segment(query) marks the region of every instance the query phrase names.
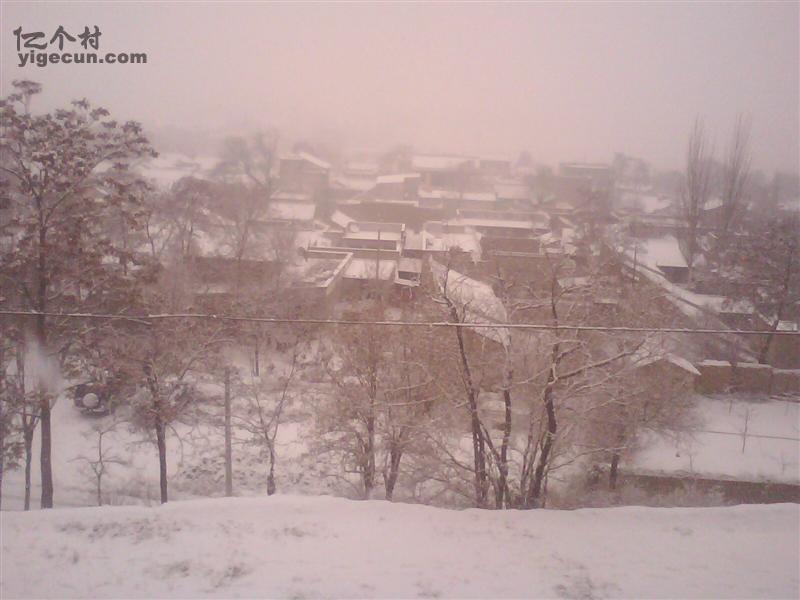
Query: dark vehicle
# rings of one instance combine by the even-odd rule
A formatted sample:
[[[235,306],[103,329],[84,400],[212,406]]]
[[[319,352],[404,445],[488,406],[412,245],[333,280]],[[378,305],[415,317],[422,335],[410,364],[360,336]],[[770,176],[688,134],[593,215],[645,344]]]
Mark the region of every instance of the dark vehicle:
[[[73,390],[73,395],[74,405],[85,413],[96,415],[105,415],[109,413],[111,409],[111,396],[112,386],[106,383],[96,382],[89,382],[76,385]]]

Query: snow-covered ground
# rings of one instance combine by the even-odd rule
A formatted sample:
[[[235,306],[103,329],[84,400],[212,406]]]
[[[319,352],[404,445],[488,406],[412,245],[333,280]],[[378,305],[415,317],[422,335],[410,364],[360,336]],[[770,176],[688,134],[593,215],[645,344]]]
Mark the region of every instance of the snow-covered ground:
[[[642,448],[635,456],[630,467],[639,472],[676,473],[752,481],[767,481],[800,484],[800,402],[773,399],[755,400],[736,397],[724,397],[710,398],[698,396],[696,402],[697,427],[693,432],[651,433],[643,441]]]
[[[622,508],[569,511],[455,511],[377,501],[362,502],[326,497],[275,496],[174,502],[161,507],[115,507],[4,513],[2,525],[2,598],[188,598],[210,597],[373,598],[379,597],[538,598],[796,598],[800,592],[800,507],[794,504],[695,509]]]
[[[94,459],[97,454],[97,427],[107,426],[115,417],[88,417],[75,407],[68,396],[60,396],[53,409],[52,457],[56,507],[95,506],[95,479],[86,459]],[[220,495],[224,492],[224,471],[223,462],[224,434],[222,427],[211,424],[190,425],[178,422],[167,434],[169,490],[171,500]],[[129,423],[120,422],[114,430],[103,437],[103,446],[108,458],[123,460],[109,463],[102,482],[104,504],[154,504],[158,502],[158,457],[155,445],[148,438],[148,433],[132,429]],[[290,402],[284,422],[280,427],[276,441],[278,457],[276,474],[279,490],[300,493],[333,493],[331,483],[320,476],[321,463],[304,457],[308,446],[302,441],[308,422],[300,407]],[[234,481],[236,489],[243,494],[261,494],[266,492],[266,464],[259,447],[244,443],[249,436],[234,421]],[[5,472],[2,486],[2,511],[22,511],[24,494],[24,470],[20,468]],[[37,427],[33,447],[31,507],[38,508],[40,495],[40,431]],[[297,394],[314,397],[302,383],[295,386]],[[271,363],[264,366],[265,372],[271,368]],[[205,409],[213,412],[213,406]]]

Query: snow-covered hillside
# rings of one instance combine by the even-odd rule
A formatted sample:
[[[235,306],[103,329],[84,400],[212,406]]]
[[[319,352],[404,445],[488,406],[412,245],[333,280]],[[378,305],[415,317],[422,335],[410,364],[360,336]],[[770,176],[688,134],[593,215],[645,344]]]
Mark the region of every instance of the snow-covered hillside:
[[[326,497],[275,496],[177,502],[158,507],[105,507],[2,514],[2,598],[283,597],[302,598],[445,597],[474,598],[544,597],[587,598],[715,598],[798,597],[800,507],[796,505],[747,506],[697,509],[618,508],[569,511],[454,511],[376,501],[362,502]]]

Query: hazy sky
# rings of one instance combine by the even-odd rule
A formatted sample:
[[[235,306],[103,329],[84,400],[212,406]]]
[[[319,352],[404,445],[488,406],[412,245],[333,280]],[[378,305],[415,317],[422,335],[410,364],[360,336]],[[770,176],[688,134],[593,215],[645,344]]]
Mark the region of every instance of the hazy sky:
[[[776,3],[472,4],[300,4],[205,2],[24,3],[2,2],[2,95],[14,78],[39,80],[46,88],[37,106],[50,109],[82,96],[111,109],[115,117],[140,119],[148,128],[172,127],[213,131],[275,126],[290,136],[321,135],[346,142],[349,147],[385,148],[397,142],[411,143],[419,150],[503,154],[513,157],[526,148],[537,161],[609,160],[615,150],[641,156],[664,168],[681,166],[687,133],[695,114],[704,114],[721,150],[738,111],[752,113],[755,164],[764,169],[797,169],[800,119],[798,30],[800,25],[797,2]],[[147,52],[147,65],[55,65],[18,67],[14,29],[45,32],[49,40],[59,24],[73,34],[96,24],[101,28],[101,52]]]

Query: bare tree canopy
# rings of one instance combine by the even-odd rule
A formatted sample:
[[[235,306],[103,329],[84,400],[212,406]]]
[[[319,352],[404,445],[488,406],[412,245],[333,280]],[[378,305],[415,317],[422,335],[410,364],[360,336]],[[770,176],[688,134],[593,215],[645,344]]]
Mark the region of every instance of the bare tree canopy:
[[[750,144],[752,120],[749,116],[738,114],[723,166],[722,179],[722,219],[720,225],[723,233],[727,233],[743,210],[751,174],[751,159]]]
[[[686,170],[681,195],[681,204],[683,216],[687,226],[686,238],[687,258],[691,280],[692,269],[699,250],[698,244],[699,230],[705,208],[711,192],[712,180],[712,165],[713,149],[710,145],[707,136],[703,119],[699,116],[695,119],[689,139],[686,156]]]

